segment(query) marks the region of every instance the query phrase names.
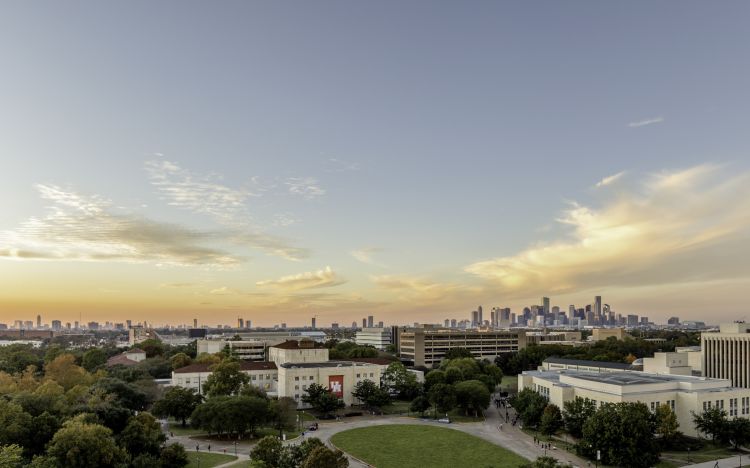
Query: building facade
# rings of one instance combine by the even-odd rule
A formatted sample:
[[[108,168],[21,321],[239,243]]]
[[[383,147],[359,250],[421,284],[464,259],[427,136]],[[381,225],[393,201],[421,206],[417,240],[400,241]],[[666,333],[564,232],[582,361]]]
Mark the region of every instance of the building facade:
[[[701,334],[701,347],[703,355],[703,375],[708,377],[728,379],[736,386],[750,388],[750,325],[743,322],[720,325],[719,332],[705,332]]]
[[[411,362],[415,366],[421,366],[430,367],[441,362],[449,350],[457,348],[464,348],[470,351],[475,358],[492,360],[496,357],[504,354],[518,351],[526,347],[526,336],[524,331],[480,330],[458,330],[439,328],[420,327],[401,331],[399,339],[399,356],[402,361]]]
[[[197,352],[199,355],[203,353],[212,354],[220,352],[228,347],[230,352],[236,355],[239,359],[246,360],[263,361],[266,357],[266,342],[258,340],[243,340],[237,341],[221,339],[206,339],[204,340],[197,340]]]
[[[554,404],[562,408],[564,403],[578,397],[590,399],[598,407],[605,403],[636,402],[644,403],[654,412],[659,405],[667,404],[673,410],[677,418],[681,431],[690,436],[699,436],[693,424],[692,415],[701,413],[705,409],[715,407],[723,408],[731,418],[737,417],[750,418],[750,389],[734,387],[729,379],[714,379],[702,377],[677,375],[652,374],[636,371],[626,371],[599,373],[564,370],[562,371],[527,371],[520,375],[518,381],[518,391],[529,388],[541,394]]]
[[[356,332],[355,341],[357,345],[361,345],[372,346],[381,351],[385,350],[387,346],[392,343],[391,336],[391,329],[383,327],[383,328],[374,327],[372,328],[365,328]]]

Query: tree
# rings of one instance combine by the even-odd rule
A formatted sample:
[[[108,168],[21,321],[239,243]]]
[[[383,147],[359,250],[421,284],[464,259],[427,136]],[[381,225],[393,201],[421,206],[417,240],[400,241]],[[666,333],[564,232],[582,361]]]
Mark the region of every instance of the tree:
[[[349,465],[348,460],[341,450],[331,450],[324,446],[320,446],[313,449],[300,465],[300,468],[347,468]]]
[[[750,420],[743,418],[735,418],[728,421],[727,420],[724,432],[726,440],[732,444],[735,450],[739,449],[740,446],[743,446],[750,442]]]
[[[184,447],[178,443],[172,443],[163,448],[159,458],[160,468],[182,468],[189,464],[189,459]]]
[[[468,349],[460,347],[456,347],[448,350],[445,355],[445,360],[450,360],[464,358],[473,358],[473,354]]]
[[[173,370],[188,366],[192,363],[192,359],[188,355],[184,353],[177,353],[170,358],[170,363]]]
[[[601,406],[593,416],[586,421],[583,430],[583,438],[577,446],[579,452],[590,458],[595,458],[599,450],[601,454],[602,463],[607,465],[626,466],[638,468],[654,466],[659,460],[660,448],[658,443],[653,436],[656,430],[656,421],[654,416],[643,403],[608,403]]]
[[[226,432],[240,436],[244,435],[247,431],[254,432],[258,425],[266,421],[268,417],[268,404],[266,400],[256,397],[240,396],[225,396],[213,397],[197,407],[191,415],[191,425],[206,430],[210,433],[222,434]]]
[[[93,348],[88,350],[83,354],[82,359],[82,364],[83,368],[90,372],[93,372],[105,364],[107,360],[107,355],[102,349],[98,348]]]
[[[397,361],[388,365],[381,379],[382,384],[392,393],[396,394],[399,399],[408,400],[415,398],[421,389],[414,373],[408,371],[402,363]]]
[[[553,404],[548,404],[545,408],[542,415],[540,425],[540,432],[545,435],[549,436],[555,434],[558,430],[562,428],[563,424],[562,416],[559,407]]]
[[[107,394],[114,396],[117,404],[125,408],[135,411],[139,411],[144,409],[146,404],[146,395],[133,385],[119,379],[107,377],[97,381],[92,387],[92,390],[101,389]]]
[[[20,405],[0,399],[0,445],[11,445],[16,444],[25,447],[29,445],[29,439],[32,421],[32,416],[24,411]]]
[[[243,386],[249,383],[250,377],[240,370],[240,365],[238,361],[226,359],[210,368],[212,372],[206,380],[203,386],[204,391],[209,397],[225,395],[232,395],[238,393]]]
[[[75,357],[71,354],[63,354],[53,360],[45,366],[45,379],[54,381],[63,387],[66,391],[79,384],[88,385],[91,381],[91,376],[81,367],[75,364]]]
[[[307,393],[302,396],[303,402],[312,406],[316,410],[326,415],[327,415],[344,406],[344,404],[337,396],[333,395],[329,389],[317,384],[311,384],[305,392]]]
[[[427,397],[423,395],[419,395],[412,401],[410,407],[410,411],[420,413],[420,415],[424,416],[425,411],[430,408],[431,404]]]
[[[537,427],[541,421],[541,419],[544,409],[547,405],[547,400],[543,396],[529,388],[525,388],[515,396],[511,402],[512,405],[525,425],[529,427]]]
[[[596,406],[594,402],[588,398],[574,397],[576,399],[564,402],[563,413],[564,424],[567,432],[574,437],[581,438],[583,433],[583,427],[585,423],[596,411]]]
[[[428,393],[428,399],[430,402],[436,409],[438,411],[447,413],[456,406],[456,393],[454,387],[448,384],[440,383],[441,384],[436,384],[431,387]]]
[[[164,345],[160,340],[151,338],[139,343],[138,348],[142,350],[146,353],[146,358],[151,358],[157,356],[162,356],[164,353]]]
[[[446,384],[446,379],[445,372],[439,369],[435,369],[428,372],[425,376],[425,390],[429,391],[433,385],[440,384]]]
[[[282,397],[270,401],[269,414],[269,418],[274,428],[281,434],[284,429],[291,429],[295,428],[297,403],[293,398],[287,397]]]
[[[477,417],[488,407],[490,400],[490,393],[487,389],[486,385],[480,381],[476,380],[468,380],[455,384],[456,401],[459,407],[462,408],[467,416],[471,410]]]
[[[55,435],[49,445],[48,454],[55,459],[59,465],[68,468],[108,467],[115,467],[128,455],[116,445],[110,429],[101,425],[89,423],[78,417],[66,422],[63,427]]]
[[[131,417],[126,427],[120,434],[118,438],[121,445],[131,454],[146,454],[158,456],[161,450],[161,447],[166,440],[166,436],[162,433],[160,424],[152,415],[146,412],[142,412],[135,416]]]
[[[172,417],[181,421],[182,428],[186,426],[186,420],[203,400],[203,397],[192,388],[174,387],[170,387],[166,392],[161,400],[156,401],[151,411],[159,417]]]
[[[367,379],[366,379],[356,383],[351,394],[369,408],[378,408],[390,404],[390,397],[388,393],[372,381]]]
[[[16,444],[6,445],[0,446],[0,467],[7,468],[21,468],[23,460],[22,454],[23,450],[22,447]]]
[[[693,419],[695,427],[698,431],[710,436],[713,442],[723,439],[724,431],[726,427],[727,415],[723,409],[716,407],[705,409],[702,413],[698,414],[693,413]]]
[[[656,433],[661,439],[663,443],[668,445],[674,438],[677,434],[677,430],[679,426],[676,415],[672,410],[669,405],[663,404],[656,408],[655,416],[656,418]]]
[[[276,467],[283,448],[282,443],[277,437],[271,436],[266,436],[259,441],[252,450],[250,455],[252,459],[262,462],[269,467]]]

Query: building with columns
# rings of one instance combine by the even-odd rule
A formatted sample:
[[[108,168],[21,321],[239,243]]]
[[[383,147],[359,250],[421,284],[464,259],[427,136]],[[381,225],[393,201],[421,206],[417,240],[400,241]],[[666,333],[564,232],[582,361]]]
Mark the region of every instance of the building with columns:
[[[742,321],[728,324],[721,324],[718,332],[702,332],[701,337],[701,348],[703,355],[703,375],[716,378],[729,379],[734,386],[750,388],[750,325]]]

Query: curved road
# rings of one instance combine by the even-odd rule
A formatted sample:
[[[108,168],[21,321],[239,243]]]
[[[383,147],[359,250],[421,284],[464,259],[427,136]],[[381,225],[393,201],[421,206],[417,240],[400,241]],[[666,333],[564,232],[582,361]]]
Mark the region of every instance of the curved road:
[[[485,411],[485,421],[474,423],[464,423],[444,424],[428,420],[424,420],[402,416],[388,416],[360,417],[328,422],[319,422],[319,430],[312,432],[307,432],[304,437],[317,437],[330,445],[330,440],[333,435],[339,432],[351,429],[376,425],[395,424],[433,425],[461,431],[476,436],[512,451],[527,459],[532,460],[545,454],[545,450],[533,442],[533,438],[523,432],[517,427],[505,423],[498,409],[491,407]],[[235,447],[234,443],[227,441],[210,441],[211,452],[233,454],[237,454],[240,459],[249,459],[249,454],[254,444],[240,443]],[[546,450],[547,456],[552,456],[564,463],[568,463],[578,467],[587,467],[589,463],[561,449],[557,450]],[[201,452],[207,451],[209,442],[184,436],[176,436],[168,440],[178,442],[185,446],[186,450],[194,452],[198,445]],[[350,467],[355,468],[365,468],[369,466],[350,457]],[[303,437],[285,442],[289,444],[295,444],[301,442]],[[498,429],[502,423],[502,430]]]

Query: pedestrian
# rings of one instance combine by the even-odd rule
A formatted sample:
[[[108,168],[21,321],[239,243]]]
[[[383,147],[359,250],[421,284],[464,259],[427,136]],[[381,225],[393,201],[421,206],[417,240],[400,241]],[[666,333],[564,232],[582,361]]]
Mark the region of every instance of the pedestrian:
[[[209,443],[208,445],[207,449],[208,447],[208,452],[212,451],[211,450],[211,446]]]
[[[500,424],[500,431],[502,431],[503,424]]]
[[[196,444],[196,452],[200,451],[199,450],[199,446],[200,445]]]
[[[170,431],[170,437],[172,437],[173,439],[174,435],[173,432]]]

